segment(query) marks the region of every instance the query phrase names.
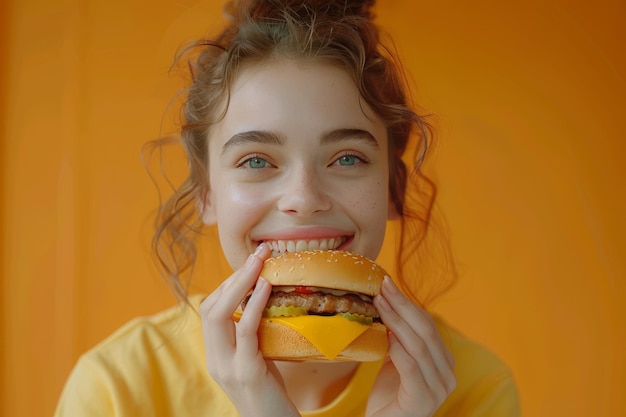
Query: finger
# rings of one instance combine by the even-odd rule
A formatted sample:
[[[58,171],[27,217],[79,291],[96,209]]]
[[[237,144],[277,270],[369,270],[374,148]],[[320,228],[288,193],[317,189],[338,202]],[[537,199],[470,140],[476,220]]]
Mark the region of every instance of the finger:
[[[270,251],[266,244],[262,244],[257,247],[255,252],[249,256],[243,266],[220,285],[219,292],[213,295],[214,301],[211,306],[211,317],[220,320],[231,320],[233,312],[238,308],[245,296],[249,293],[257,279],[262,268],[264,260],[269,256]]]
[[[379,296],[376,301],[381,317],[391,332],[389,336],[390,340],[390,357],[403,380],[412,387],[416,381],[416,375],[420,375],[428,386],[437,391],[442,384],[441,372],[434,361],[431,349],[423,339],[408,325],[406,321],[395,312],[389,302],[384,297]]]
[[[376,297],[375,302],[381,315],[381,319],[393,333],[405,351],[408,357],[398,361],[394,364],[398,367],[400,373],[406,376],[410,376],[410,369],[417,365],[425,380],[433,392],[439,393],[443,392],[450,393],[456,385],[456,379],[453,369],[453,362],[447,348],[444,344],[433,320],[427,313],[419,314],[420,309],[403,296],[399,303],[393,306],[383,295]],[[409,308],[400,304],[404,301],[415,308]],[[403,357],[397,355],[393,360]],[[402,310],[404,314],[397,312]]]
[[[400,387],[397,391],[397,405],[405,412],[401,415],[430,415],[441,406],[450,393],[450,390],[444,385],[440,379],[429,376],[428,365],[424,365],[429,361],[417,360],[408,354],[396,336],[392,333],[389,334],[390,350],[390,355],[393,364],[399,376]],[[430,366],[434,366],[431,361]]]
[[[394,314],[393,320],[389,321],[392,326],[396,325],[397,329],[391,329],[399,335],[411,333],[405,328],[408,327],[424,341],[430,349],[432,355],[438,367],[442,369],[454,367],[454,360],[451,354],[445,345],[442,338],[431,315],[405,297],[389,277],[385,277],[382,288],[382,294],[392,307]]]
[[[261,321],[263,310],[264,310],[271,292],[271,285],[265,279],[259,278],[243,313],[239,321],[236,326],[236,338],[237,348],[241,355],[245,357],[251,357],[259,354],[258,339],[257,333]]]
[[[419,397],[424,396],[429,392],[429,385],[426,377],[424,376],[423,367],[416,358],[410,355],[402,345],[394,333],[389,333],[389,357],[400,377],[400,381],[403,386],[402,392],[409,393],[415,393],[419,396],[416,400],[420,403],[424,403],[424,398]]]
[[[207,351],[212,351],[212,357],[206,359],[209,365],[213,362],[218,363],[229,363],[236,346],[236,331],[232,316],[243,298],[248,292],[257,278],[262,267],[263,261],[269,254],[269,250],[266,245],[260,245],[255,252],[247,259],[246,263],[209,296],[203,302],[200,309],[205,346],[212,346]]]

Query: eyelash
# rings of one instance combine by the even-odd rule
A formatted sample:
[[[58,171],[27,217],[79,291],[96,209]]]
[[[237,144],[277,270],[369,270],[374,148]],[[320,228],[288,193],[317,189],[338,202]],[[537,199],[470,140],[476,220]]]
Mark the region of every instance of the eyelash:
[[[257,160],[262,161],[269,165],[271,165],[271,164],[263,155],[257,154],[250,154],[252,155],[248,155],[239,161],[236,165],[237,168],[244,167],[242,168],[255,169],[261,169],[266,168],[266,166],[259,168],[254,168],[250,166],[249,165],[250,161]],[[245,166],[247,163],[248,165],[249,166]]]
[[[358,161],[355,165],[359,164],[360,163],[364,164],[368,164],[371,162],[361,154],[354,151],[342,151],[344,152],[340,153],[333,163],[333,164],[339,161],[343,158],[348,157],[353,157],[357,159],[358,159]],[[354,165],[349,165],[352,166]]]
[[[244,167],[242,168],[256,169],[260,169],[267,168],[267,166],[260,167],[254,168],[249,165],[253,160],[263,161],[265,164],[272,165],[263,155],[257,154],[252,154],[245,157],[236,164],[236,168]],[[335,165],[337,163],[343,158],[349,157],[353,157],[359,160],[355,163],[350,165],[344,165],[346,166],[352,166],[360,164],[368,164],[371,162],[361,154],[354,151],[343,151],[336,157],[331,165]]]

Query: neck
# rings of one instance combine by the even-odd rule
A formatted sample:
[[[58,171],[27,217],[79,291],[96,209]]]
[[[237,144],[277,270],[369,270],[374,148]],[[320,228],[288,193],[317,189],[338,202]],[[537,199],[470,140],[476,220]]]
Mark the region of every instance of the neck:
[[[299,410],[314,410],[322,407],[333,401],[345,388],[351,379],[358,366],[357,362],[331,362],[321,361],[287,362],[277,361],[275,363],[282,377],[289,396]]]

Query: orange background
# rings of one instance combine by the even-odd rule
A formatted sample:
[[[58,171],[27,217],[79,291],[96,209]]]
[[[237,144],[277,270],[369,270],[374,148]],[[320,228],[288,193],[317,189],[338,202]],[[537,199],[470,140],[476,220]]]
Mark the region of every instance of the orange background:
[[[441,207],[447,218],[461,275],[458,285],[434,307],[454,325],[492,349],[512,366],[526,416],[626,416],[625,310],[626,294],[625,161],[626,69],[626,6],[622,0],[526,2],[385,0],[379,8],[380,21],[389,28],[417,86],[416,97],[423,107],[437,115],[440,141],[434,155]],[[178,45],[219,25],[221,1],[12,0],[0,3],[0,72],[1,184],[0,261],[2,268],[2,397],[0,414],[8,416],[51,416],[64,381],[78,356],[134,316],[153,313],[175,303],[152,264],[148,242],[157,195],[140,161],[141,144],[171,130],[176,110],[163,113],[180,85],[180,79],[166,74]],[[204,278],[201,267],[197,288],[214,286]],[[222,276],[224,270],[212,264],[211,276]]]

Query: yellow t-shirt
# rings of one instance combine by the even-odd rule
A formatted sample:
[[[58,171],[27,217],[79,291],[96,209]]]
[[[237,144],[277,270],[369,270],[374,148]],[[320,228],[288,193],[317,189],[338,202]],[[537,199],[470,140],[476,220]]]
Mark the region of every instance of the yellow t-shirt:
[[[81,357],[66,383],[55,413],[55,417],[98,417],[175,416],[179,417],[238,416],[237,412],[224,392],[211,378],[206,370],[204,347],[199,316],[193,309],[181,306],[170,309],[151,317],[133,320]],[[438,319],[437,323],[443,338],[456,360],[457,388],[441,407],[435,416],[519,416],[518,396],[512,375],[507,367],[489,351],[467,339]],[[319,410],[303,412],[303,417],[352,417],[364,415],[368,395],[381,363],[362,363],[348,386],[333,402]],[[201,297],[197,296],[191,298],[192,305],[199,306]]]

